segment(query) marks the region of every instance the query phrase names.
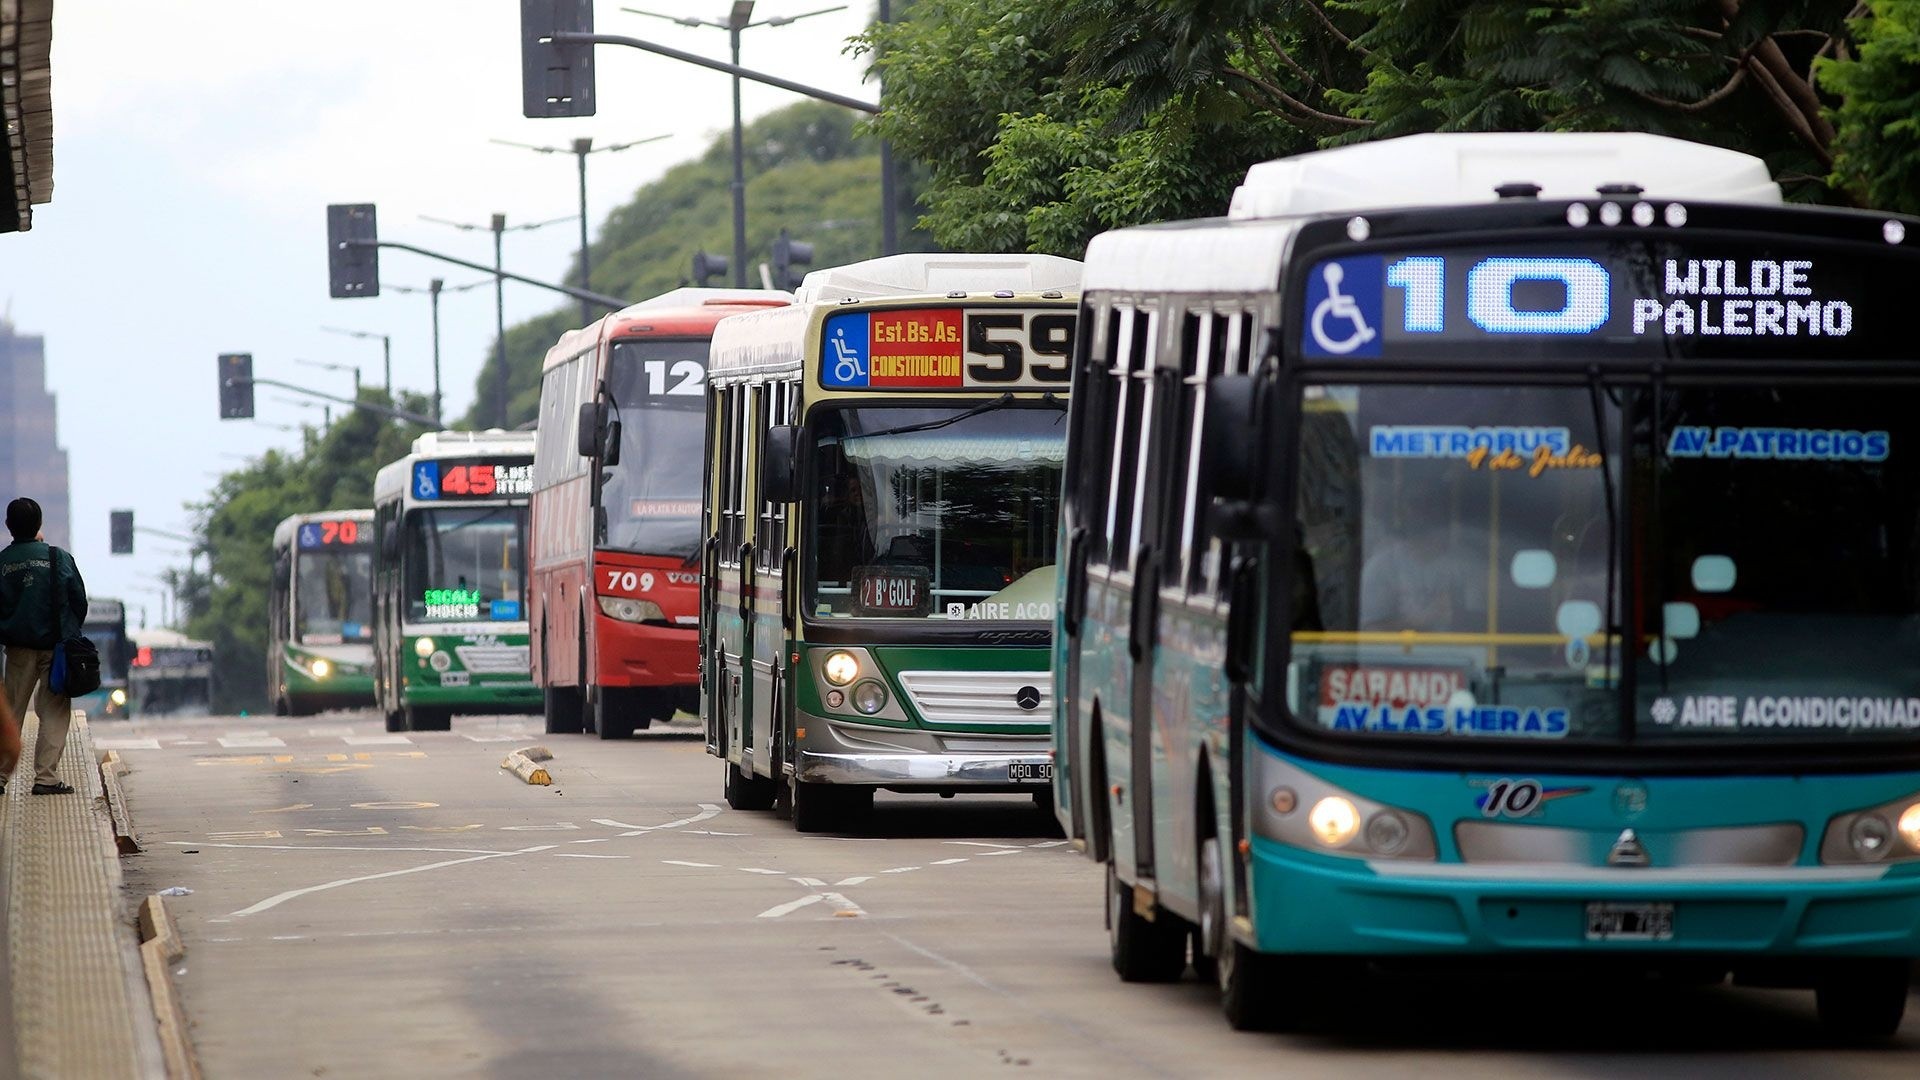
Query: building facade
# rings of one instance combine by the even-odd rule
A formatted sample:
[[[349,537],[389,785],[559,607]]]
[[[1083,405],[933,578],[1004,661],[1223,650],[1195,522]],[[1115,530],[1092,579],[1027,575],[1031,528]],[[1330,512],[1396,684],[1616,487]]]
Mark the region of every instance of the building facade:
[[[70,544],[68,453],[58,445],[54,395],[47,389],[44,337],[19,333],[10,321],[0,317],[0,504],[22,495],[35,499],[44,508],[43,532],[49,542],[64,547]]]

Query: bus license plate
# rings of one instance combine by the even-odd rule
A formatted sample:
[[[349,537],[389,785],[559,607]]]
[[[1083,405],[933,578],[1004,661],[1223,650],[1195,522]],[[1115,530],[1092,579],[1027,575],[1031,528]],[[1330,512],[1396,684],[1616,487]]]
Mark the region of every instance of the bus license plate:
[[[1673,905],[1669,903],[1624,903],[1590,902],[1587,906],[1587,941],[1667,941],[1673,938]]]
[[[1009,765],[1009,780],[1015,783],[1051,783],[1053,779],[1053,762],[1016,762]]]
[[[464,687],[470,685],[471,673],[464,671],[450,671],[441,674],[440,683],[443,687]]]

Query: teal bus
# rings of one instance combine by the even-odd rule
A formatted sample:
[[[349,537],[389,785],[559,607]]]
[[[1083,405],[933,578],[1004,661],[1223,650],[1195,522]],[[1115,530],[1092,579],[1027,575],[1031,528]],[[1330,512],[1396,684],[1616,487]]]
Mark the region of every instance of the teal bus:
[[[377,704],[389,731],[448,730],[453,714],[537,713],[543,697],[531,678],[528,622],[525,612],[528,501],[531,494],[534,435],[530,432],[442,432],[420,435],[408,455],[379,469],[375,479],[373,645]]]
[[[278,524],[273,537],[273,565],[268,608],[268,697],[278,715],[305,716],[326,709],[367,708],[374,704],[372,633],[373,511],[369,509],[297,514]]]
[[[808,273],[791,306],[731,316],[716,323],[708,362],[706,483],[701,576],[701,711],[710,752],[725,760],[724,795],[734,808],[777,809],[802,833],[843,827],[871,810],[876,791],[1042,793],[1051,785],[1048,661],[1055,573],[1054,555],[1079,263],[1054,257],[910,254]]]
[[[1813,989],[1821,1020],[1848,1038],[1882,1038],[1899,1027],[1920,942],[1920,429],[1910,291],[1920,274],[1920,222],[1887,214],[1785,206],[1762,161],[1725,150],[1632,134],[1438,134],[1379,141],[1254,166],[1222,219],[1118,230],[1093,240],[1087,258],[1062,517],[1056,812],[1079,846],[1107,867],[1111,962],[1126,981],[1211,977],[1236,1028],[1307,1025],[1359,973],[1413,963],[1596,965],[1667,977]]]

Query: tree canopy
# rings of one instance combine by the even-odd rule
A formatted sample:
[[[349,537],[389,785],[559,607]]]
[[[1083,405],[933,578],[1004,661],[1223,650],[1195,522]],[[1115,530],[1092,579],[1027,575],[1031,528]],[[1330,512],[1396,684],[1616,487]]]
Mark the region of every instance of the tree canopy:
[[[1119,225],[1220,213],[1248,163],[1313,148],[1424,131],[1650,131],[1729,147],[1763,157],[1794,199],[1912,209],[1920,194],[1920,21],[1903,0],[1602,0],[1121,0],[921,0],[902,23],[872,29],[862,44],[884,81],[886,110],[874,126],[930,168],[923,223],[943,245],[982,250],[1032,250],[1077,255],[1094,232]]]

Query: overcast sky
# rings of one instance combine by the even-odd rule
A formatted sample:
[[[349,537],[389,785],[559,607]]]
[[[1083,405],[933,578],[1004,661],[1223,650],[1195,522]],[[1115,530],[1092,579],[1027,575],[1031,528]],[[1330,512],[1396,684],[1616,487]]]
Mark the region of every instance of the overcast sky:
[[[698,155],[730,122],[727,76],[631,49],[599,48],[599,116],[569,121],[521,118],[517,4],[511,0],[333,0],[325,5],[231,0],[64,0],[55,7],[52,82],[56,134],[53,202],[36,208],[31,232],[0,236],[0,300],[20,332],[44,334],[61,443],[70,451],[74,546],[92,593],[146,605],[158,624],[160,571],[185,562],[185,546],[142,534],[134,558],[107,555],[108,510],[131,507],[140,525],[183,532],[218,474],[271,447],[298,447],[300,435],[271,426],[319,422],[319,413],[266,386],[257,393],[258,422],[217,420],[216,354],[251,351],[257,375],[348,394],[352,375],[300,366],[295,359],[358,364],[368,384],[382,379],[380,344],[322,332],[327,325],[392,334],[394,381],[401,388],[430,391],[432,376],[428,297],[389,290],[373,300],[328,299],[323,208],[330,202],[376,202],[382,237],[490,264],[491,237],[421,221],[421,214],[478,224],[503,211],[510,225],[573,215],[577,199],[573,158],[491,145],[489,138],[558,146],[584,134],[605,145],[665,133],[667,141],[589,159],[589,218],[597,220],[672,164]],[[872,15],[870,0],[855,0],[850,9],[745,34],[743,64],[828,90],[873,99],[844,43]],[[448,416],[463,414],[494,331],[493,290],[490,286],[442,297],[442,376]],[[622,12],[622,3],[596,0],[596,26],[724,60],[727,34]],[[506,235],[507,269],[556,281],[576,257],[576,222]],[[484,276],[407,254],[382,252],[383,284],[422,287],[439,275],[452,287]],[[508,283],[508,324],[564,303],[553,293]],[[666,0],[634,7],[724,20],[731,0]],[[797,100],[791,93],[747,83],[744,101],[748,120]],[[761,0],[755,17],[794,15],[832,6],[834,0]]]

